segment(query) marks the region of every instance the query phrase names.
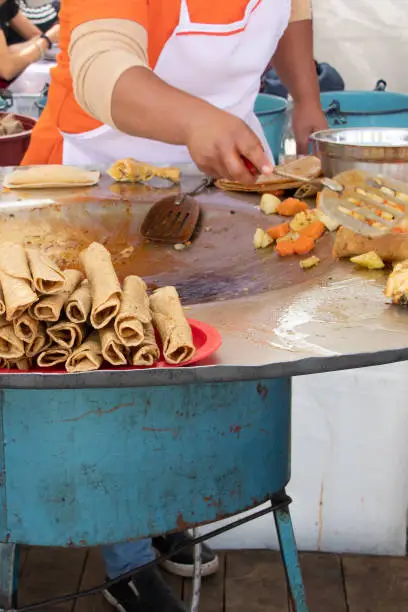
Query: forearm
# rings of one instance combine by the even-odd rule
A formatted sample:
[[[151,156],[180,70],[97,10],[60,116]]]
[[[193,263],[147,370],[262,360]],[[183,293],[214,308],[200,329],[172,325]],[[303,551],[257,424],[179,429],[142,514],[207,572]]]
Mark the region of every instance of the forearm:
[[[313,101],[320,104],[320,93],[314,58],[313,47],[313,27],[311,19],[291,22],[285,33],[280,41],[276,52],[272,60],[273,66],[277,72],[281,81],[288,89],[295,102]]]
[[[0,65],[0,75],[7,80],[12,80],[32,63],[40,59],[42,53],[47,49],[47,42],[36,38],[36,40],[9,46],[7,54],[1,58]]]
[[[21,37],[27,41],[41,34],[41,30],[26,17],[20,10],[16,16],[16,17],[11,20],[10,24],[14,31],[18,33]]]
[[[112,96],[112,118],[116,127],[123,132],[133,135],[177,145],[186,144],[186,134],[191,123],[199,117],[201,122],[205,122],[206,113],[211,107],[205,102],[170,86],[148,69],[141,67],[134,67],[125,72],[118,80]]]

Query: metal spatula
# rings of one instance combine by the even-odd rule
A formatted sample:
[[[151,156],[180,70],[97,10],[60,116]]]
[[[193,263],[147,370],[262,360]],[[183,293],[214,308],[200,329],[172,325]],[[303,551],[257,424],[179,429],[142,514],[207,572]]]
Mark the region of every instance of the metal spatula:
[[[381,235],[392,229],[400,223],[405,216],[408,203],[408,185],[399,184],[397,188],[392,185],[392,181],[380,176],[366,176],[362,187],[349,185],[345,186],[336,180],[328,178],[309,179],[278,170],[275,170],[277,174],[309,184],[318,185],[326,187],[319,200],[319,208],[335,221],[359,234],[367,236],[376,236]],[[400,190],[405,187],[405,191]]]
[[[143,237],[153,242],[158,242],[164,244],[184,244],[190,240],[195,230],[199,220],[200,212],[200,207],[197,201],[192,197],[197,195],[213,185],[215,180],[206,177],[195,189],[190,192],[176,195],[172,195],[161,199],[153,205],[147,214],[142,223],[140,231]]]
[[[367,176],[363,186],[346,185],[340,193],[334,193],[330,188],[323,191],[319,199],[319,208],[335,221],[357,233],[370,237],[384,235],[400,224],[407,214],[408,200],[408,185],[401,184],[405,191],[392,185],[392,181],[380,176]]]

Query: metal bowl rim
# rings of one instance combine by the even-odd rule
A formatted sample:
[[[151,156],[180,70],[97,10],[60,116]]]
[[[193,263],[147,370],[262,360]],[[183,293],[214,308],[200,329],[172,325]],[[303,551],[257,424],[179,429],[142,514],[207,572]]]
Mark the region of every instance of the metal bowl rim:
[[[370,127],[362,128],[352,127],[350,128],[337,128],[322,130],[315,132],[310,136],[310,140],[320,144],[328,144],[332,146],[347,147],[354,147],[374,149],[382,148],[399,149],[408,148],[408,128],[382,128]],[[406,134],[407,140],[406,144],[399,144],[383,143],[373,144],[375,143],[368,144],[344,142],[338,142],[334,140],[328,140],[327,135],[346,133],[353,133],[351,132],[362,133],[376,133],[389,132],[393,133]]]

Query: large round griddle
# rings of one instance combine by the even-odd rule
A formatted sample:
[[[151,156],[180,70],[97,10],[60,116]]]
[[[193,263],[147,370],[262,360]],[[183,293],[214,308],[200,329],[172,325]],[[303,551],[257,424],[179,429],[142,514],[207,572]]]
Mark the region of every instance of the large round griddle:
[[[172,283],[179,287],[190,316],[213,325],[222,333],[223,345],[214,357],[198,367],[128,371],[101,371],[78,375],[0,374],[1,387],[56,388],[143,386],[280,377],[387,363],[408,359],[408,310],[390,306],[383,295],[387,272],[358,270],[348,262],[335,262],[331,256],[332,237],[327,235],[318,243],[317,254],[322,261],[314,270],[302,271],[298,258],[279,258],[272,250],[254,251],[252,240],[256,226],[266,227],[279,220],[264,216],[258,209],[259,197],[245,194],[227,194],[214,190],[200,197],[202,216],[200,228],[190,248],[182,251],[143,242],[138,231],[142,218],[152,204],[167,192],[146,187],[113,184],[105,175],[98,187],[72,191],[1,193],[0,240],[18,240],[24,235],[27,241],[45,246],[65,266],[79,266],[78,253],[93,240],[101,241],[110,249],[120,276],[131,273],[143,276],[152,287]],[[202,179],[194,175],[182,184],[187,190]],[[52,198],[52,206],[42,206],[45,198]],[[34,207],[27,199],[35,196],[38,200]]]

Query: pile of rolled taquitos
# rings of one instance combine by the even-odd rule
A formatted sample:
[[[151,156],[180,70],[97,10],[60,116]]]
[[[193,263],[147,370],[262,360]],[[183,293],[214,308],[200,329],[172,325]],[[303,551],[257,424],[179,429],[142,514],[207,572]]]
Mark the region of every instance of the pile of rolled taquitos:
[[[175,287],[162,287],[149,295],[144,280],[135,275],[127,276],[121,286],[108,251],[102,244],[93,243],[79,255],[84,273],[73,269],[61,270],[51,258],[39,249],[12,243],[3,243],[0,247],[0,367],[27,370],[36,367],[49,368],[55,366],[64,367],[68,373],[98,370],[104,362],[114,366],[154,366],[161,357],[170,365],[187,363],[195,354],[192,332]]]

